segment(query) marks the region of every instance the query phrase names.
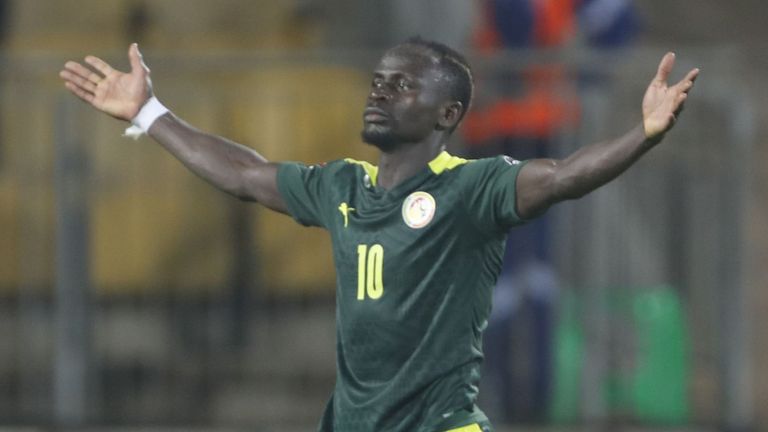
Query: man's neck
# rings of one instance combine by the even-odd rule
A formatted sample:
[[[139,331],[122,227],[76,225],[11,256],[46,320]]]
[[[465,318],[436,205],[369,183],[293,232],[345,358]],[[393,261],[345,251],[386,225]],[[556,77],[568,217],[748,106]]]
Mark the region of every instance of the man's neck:
[[[427,141],[422,143],[398,146],[394,151],[380,153],[377,181],[378,186],[387,189],[394,188],[423,169],[446,148],[442,141],[437,141],[431,142]]]

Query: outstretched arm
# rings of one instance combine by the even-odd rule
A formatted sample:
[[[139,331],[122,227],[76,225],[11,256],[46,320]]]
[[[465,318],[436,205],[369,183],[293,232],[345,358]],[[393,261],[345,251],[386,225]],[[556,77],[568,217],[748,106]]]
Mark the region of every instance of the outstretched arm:
[[[650,84],[645,94],[642,105],[643,123],[616,139],[583,147],[563,160],[547,159],[536,159],[529,162],[522,168],[517,181],[517,204],[518,214],[524,218],[530,218],[541,214],[552,205],[563,200],[579,198],[617,177],[649,150],[661,141],[665,133],[672,127],[683,108],[683,104],[699,73],[699,69],[693,69],[679,82],[671,87],[667,83],[667,79],[673,67],[675,58],[674,53],[667,53],[661,61],[656,75]]]
[[[277,189],[277,165],[268,161],[252,149],[223,138],[200,131],[168,112],[155,120],[148,129],[147,133],[193,172],[218,188],[243,200],[256,201],[275,211],[286,213],[285,204]],[[153,95],[149,69],[145,64],[136,44],[132,44],[128,52],[131,68],[129,73],[118,71],[102,60],[93,56],[86,56],[85,61],[91,68],[70,60],[59,74],[68,90],[97,109],[115,118],[127,121],[132,120]]]

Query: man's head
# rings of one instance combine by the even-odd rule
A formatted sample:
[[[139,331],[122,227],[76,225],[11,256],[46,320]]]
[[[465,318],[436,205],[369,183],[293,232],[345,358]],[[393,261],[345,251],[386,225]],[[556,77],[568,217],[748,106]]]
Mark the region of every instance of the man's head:
[[[364,115],[363,141],[378,147],[383,151],[390,151],[403,144],[421,142],[434,133],[442,134],[446,138],[455,130],[469,107],[472,99],[473,83],[471,70],[465,58],[460,54],[443,44],[418,38],[413,38],[387,51],[373,72],[373,77]]]

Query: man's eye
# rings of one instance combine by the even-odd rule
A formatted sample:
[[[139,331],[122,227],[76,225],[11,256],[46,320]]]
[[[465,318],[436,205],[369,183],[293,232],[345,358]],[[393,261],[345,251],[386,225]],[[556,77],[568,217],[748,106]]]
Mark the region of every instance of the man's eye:
[[[377,88],[382,88],[383,86],[383,81],[378,79],[372,81],[372,87]]]
[[[407,90],[411,88],[410,85],[410,83],[406,80],[400,80],[398,83],[398,87],[402,90]]]

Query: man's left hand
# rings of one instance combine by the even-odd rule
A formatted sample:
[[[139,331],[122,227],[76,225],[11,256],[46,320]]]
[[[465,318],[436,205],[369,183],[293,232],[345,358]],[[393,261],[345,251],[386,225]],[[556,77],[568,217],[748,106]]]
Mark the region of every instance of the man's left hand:
[[[643,99],[642,107],[643,111],[643,122],[646,139],[660,139],[674,124],[682,110],[686,99],[699,73],[699,68],[693,69],[679,82],[669,87],[667,80],[673,68],[675,60],[675,54],[670,52],[663,57],[659,65],[657,73],[648,88]]]

